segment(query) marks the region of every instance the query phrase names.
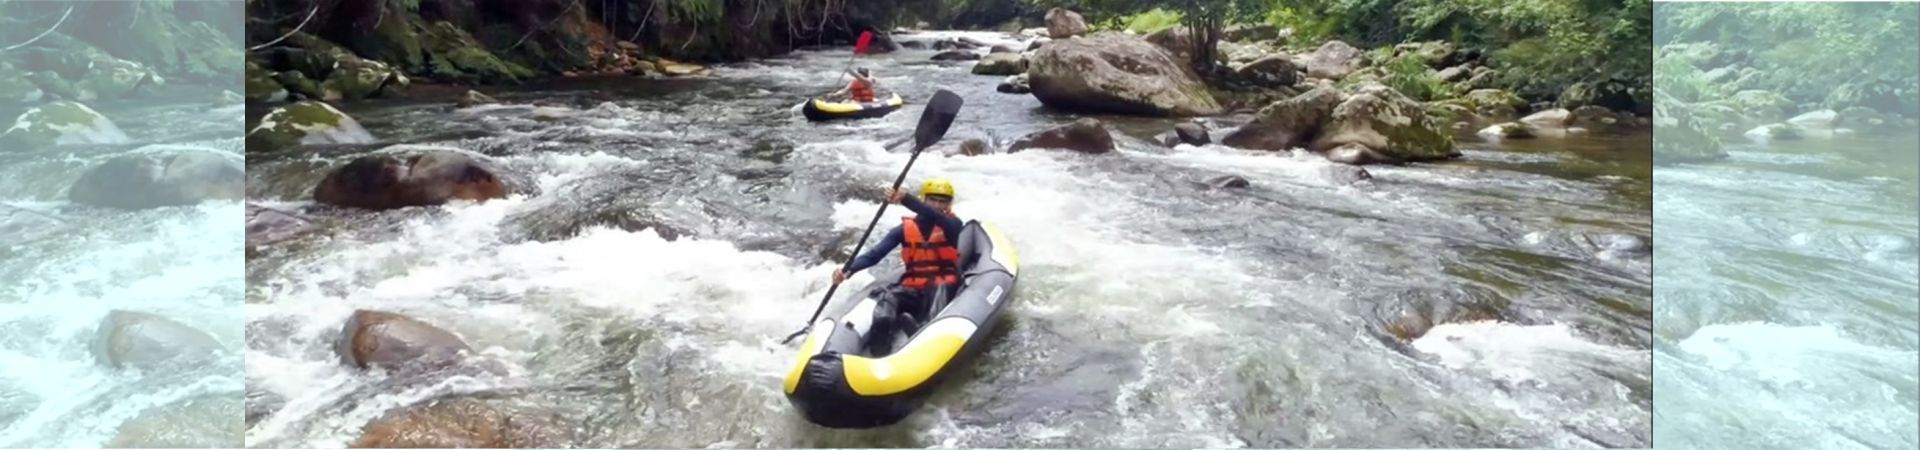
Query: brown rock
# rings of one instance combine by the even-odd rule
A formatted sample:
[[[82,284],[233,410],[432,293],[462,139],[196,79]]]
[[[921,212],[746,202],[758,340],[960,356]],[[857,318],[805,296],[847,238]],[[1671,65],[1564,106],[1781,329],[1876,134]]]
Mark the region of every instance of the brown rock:
[[[456,335],[427,323],[400,314],[366,310],[356,310],[345,323],[336,342],[336,352],[346,364],[365,369],[377,367],[412,367],[432,369],[450,365],[458,360],[462,353],[469,350],[468,345]]]
[[[316,187],[314,197],[317,202],[338,206],[380,210],[417,206],[441,205],[451,200],[483,200],[506,197],[507,187],[495,170],[486,163],[459,152],[447,151],[430,151],[403,158],[387,155],[360,157],[333,171]]]
[[[1112,152],[1116,147],[1114,140],[1104,124],[1097,119],[1083,118],[1068,125],[1027,135],[1010,146],[1007,152],[1012,153],[1034,148],[1064,149],[1089,154],[1102,154]]]

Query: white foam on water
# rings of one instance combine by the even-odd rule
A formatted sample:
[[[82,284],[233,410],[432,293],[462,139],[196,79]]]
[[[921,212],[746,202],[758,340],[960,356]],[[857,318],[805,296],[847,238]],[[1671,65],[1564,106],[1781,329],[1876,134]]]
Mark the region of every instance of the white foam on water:
[[[1910,448],[1920,443],[1920,412],[1915,410],[1914,393],[1920,391],[1920,378],[1912,368],[1920,352],[1864,344],[1827,325],[1791,326],[1760,322],[1706,325],[1677,344],[1684,354],[1663,354],[1654,371],[1663,386],[1676,386],[1657,393],[1655,411],[1677,411],[1655,422],[1693,433],[1708,430],[1749,429],[1748,433],[1680,438],[1675,442],[1697,439],[1710,440],[1737,446],[1768,445],[1790,441],[1813,448]],[[1710,405],[1737,399],[1738,408],[1722,409]]]

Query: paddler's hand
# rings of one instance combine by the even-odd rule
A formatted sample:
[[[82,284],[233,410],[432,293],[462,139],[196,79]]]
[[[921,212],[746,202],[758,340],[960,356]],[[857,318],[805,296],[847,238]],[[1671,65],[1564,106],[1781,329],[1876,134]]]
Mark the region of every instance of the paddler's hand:
[[[900,204],[905,194],[900,188],[893,188],[888,191],[886,199],[888,203]]]
[[[845,280],[847,276],[844,270],[840,269],[836,269],[832,276],[832,281],[835,286],[842,284]]]

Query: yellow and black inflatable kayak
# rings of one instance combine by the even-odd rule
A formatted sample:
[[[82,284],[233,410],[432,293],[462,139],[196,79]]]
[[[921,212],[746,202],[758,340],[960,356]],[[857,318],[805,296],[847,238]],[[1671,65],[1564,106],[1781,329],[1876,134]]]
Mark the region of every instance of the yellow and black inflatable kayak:
[[[808,120],[814,122],[847,119],[862,119],[883,117],[905,105],[903,99],[896,93],[886,98],[877,100],[873,102],[859,103],[850,101],[842,102],[834,102],[821,98],[815,98],[807,102],[803,107],[803,113]]]
[[[877,281],[841,311],[813,324],[783,385],[786,396],[808,421],[829,428],[871,428],[897,423],[916,410],[945,376],[951,374],[984,348],[991,331],[1011,300],[1018,273],[1018,257],[1011,243],[995,226],[970,220],[957,241],[961,260],[962,284],[943,308],[908,338],[894,340],[896,350],[882,357],[869,354],[867,338],[878,302],[874,293],[897,283],[898,273]]]

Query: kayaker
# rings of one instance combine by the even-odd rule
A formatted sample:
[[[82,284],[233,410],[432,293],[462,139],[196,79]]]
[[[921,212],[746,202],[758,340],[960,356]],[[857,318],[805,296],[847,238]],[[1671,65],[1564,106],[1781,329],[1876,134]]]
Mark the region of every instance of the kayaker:
[[[872,78],[867,68],[859,68],[848,73],[854,76],[852,81],[847,87],[832,94],[829,98],[839,98],[844,95],[851,95],[851,100],[855,102],[864,103],[875,101],[876,97],[874,89],[877,85],[877,81]]]
[[[898,189],[889,190],[887,201],[897,203],[914,212],[915,216],[902,218],[902,224],[893,228],[873,247],[855,259],[845,271],[835,271],[831,279],[835,285],[842,283],[848,276],[875,265],[896,247],[904,244],[901,255],[906,271],[897,285],[891,286],[880,294],[869,342],[878,355],[891,351],[893,323],[902,313],[906,314],[903,330],[910,336],[921,323],[930,319],[959,283],[958,237],[964,224],[951,210],[955,190],[949,180],[934,178],[923,182],[919,200]]]

